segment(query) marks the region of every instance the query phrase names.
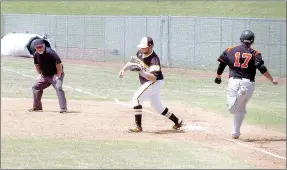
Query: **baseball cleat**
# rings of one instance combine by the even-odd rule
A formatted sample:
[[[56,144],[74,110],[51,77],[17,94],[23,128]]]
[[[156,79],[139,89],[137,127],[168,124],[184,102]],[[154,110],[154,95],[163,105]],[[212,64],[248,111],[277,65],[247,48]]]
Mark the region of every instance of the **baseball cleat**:
[[[240,136],[236,136],[232,135],[232,139],[238,139],[239,137]]]
[[[67,113],[67,110],[62,110],[58,113]]]
[[[182,119],[178,124],[173,125],[172,129],[173,128],[175,130],[181,130],[181,127],[184,126],[183,121]]]
[[[128,129],[128,132],[131,133],[138,133],[143,131],[144,130],[140,127],[136,127],[134,128]]]
[[[42,112],[44,110],[41,109],[33,108],[28,110],[30,112]]]

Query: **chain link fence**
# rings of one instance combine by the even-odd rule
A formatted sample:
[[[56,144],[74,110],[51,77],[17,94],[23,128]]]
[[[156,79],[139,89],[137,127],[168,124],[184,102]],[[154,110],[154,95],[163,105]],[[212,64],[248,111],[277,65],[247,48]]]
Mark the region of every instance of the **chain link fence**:
[[[143,36],[149,36],[153,38],[155,43],[155,50],[161,59],[163,65],[170,67],[198,69],[215,70],[217,66],[217,59],[221,52],[230,46],[239,44],[239,39],[240,35],[244,29],[250,29],[256,34],[255,43],[253,47],[261,52],[267,66],[275,76],[286,76],[286,20],[252,19],[254,18],[226,18],[204,17],[180,16],[93,16],[71,15],[49,15],[27,14],[1,14],[1,36],[13,32],[24,32],[40,34],[47,34],[51,36],[55,39],[58,53],[64,58],[79,60],[107,61],[126,62],[137,50],[137,45]]]

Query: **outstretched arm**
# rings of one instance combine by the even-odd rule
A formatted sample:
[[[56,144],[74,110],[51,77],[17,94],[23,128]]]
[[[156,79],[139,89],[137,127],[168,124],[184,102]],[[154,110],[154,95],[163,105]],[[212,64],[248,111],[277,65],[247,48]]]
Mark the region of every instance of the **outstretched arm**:
[[[255,61],[255,65],[256,67],[261,73],[262,74],[272,83],[275,85],[279,84],[278,83],[278,81],[273,78],[269,72],[264,64],[264,62],[260,53],[259,52],[257,56],[254,57],[256,57]]]

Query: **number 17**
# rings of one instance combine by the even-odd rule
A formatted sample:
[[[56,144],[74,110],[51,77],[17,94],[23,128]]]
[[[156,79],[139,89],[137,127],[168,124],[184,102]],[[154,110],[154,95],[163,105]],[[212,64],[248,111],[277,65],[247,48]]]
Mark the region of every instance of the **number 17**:
[[[251,58],[252,58],[252,54],[248,53],[244,53],[242,54],[242,58],[245,58],[244,62],[240,65],[240,58],[241,54],[240,52],[236,52],[235,54],[235,58],[234,67],[248,68],[248,64]]]

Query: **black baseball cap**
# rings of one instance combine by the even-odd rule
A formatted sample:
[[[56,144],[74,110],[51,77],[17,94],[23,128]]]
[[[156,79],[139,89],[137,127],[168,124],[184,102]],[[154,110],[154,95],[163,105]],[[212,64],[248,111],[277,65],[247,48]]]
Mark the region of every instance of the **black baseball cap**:
[[[36,39],[34,42],[34,48],[36,48],[38,46],[45,44],[43,39]]]

